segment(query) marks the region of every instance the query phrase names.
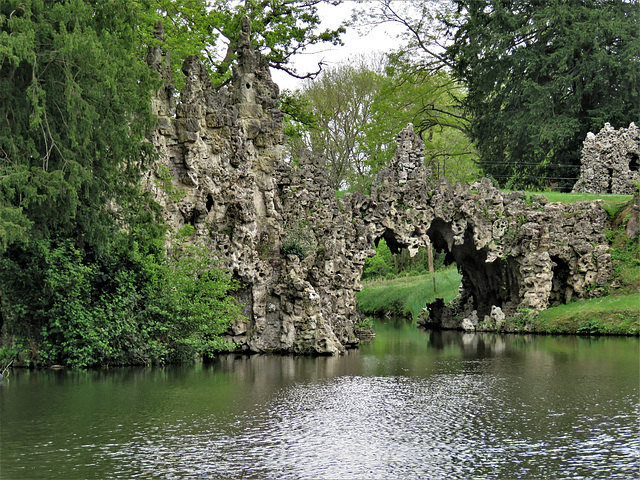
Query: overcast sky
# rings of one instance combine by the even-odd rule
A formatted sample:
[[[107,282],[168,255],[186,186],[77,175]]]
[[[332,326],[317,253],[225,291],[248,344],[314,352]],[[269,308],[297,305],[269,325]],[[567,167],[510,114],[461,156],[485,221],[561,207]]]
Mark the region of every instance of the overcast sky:
[[[321,45],[316,45],[308,48],[304,53],[296,55],[293,62],[299,74],[317,71],[318,62],[322,61],[326,64],[325,68],[345,62],[362,54],[371,54],[377,52],[387,52],[398,46],[398,41],[395,37],[399,31],[399,27],[394,25],[382,25],[375,28],[364,36],[360,35],[354,28],[348,28],[347,33],[342,36],[345,46]],[[349,18],[354,7],[363,6],[354,2],[346,1],[345,3],[335,6],[324,4],[319,5],[318,11],[322,22],[320,30],[337,28],[342,21]],[[296,79],[281,71],[272,70],[273,79],[279,86],[281,90],[286,89],[294,90],[300,86],[302,81]]]

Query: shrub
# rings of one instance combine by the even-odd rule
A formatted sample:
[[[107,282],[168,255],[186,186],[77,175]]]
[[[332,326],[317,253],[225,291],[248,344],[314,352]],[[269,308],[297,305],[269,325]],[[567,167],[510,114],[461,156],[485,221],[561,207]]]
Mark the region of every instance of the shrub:
[[[200,247],[187,247],[177,240],[169,256],[165,255],[161,246],[148,243],[144,249],[135,239],[135,234],[122,233],[114,240],[113,248],[97,257],[78,248],[70,241],[32,243],[30,248],[0,261],[0,290],[3,294],[2,313],[7,330],[16,342],[10,347],[18,350],[24,363],[39,365],[60,364],[77,368],[100,365],[147,364],[181,361],[225,347],[220,336],[231,320],[239,316],[239,308],[227,294],[235,285],[228,274],[217,267],[211,254]]]

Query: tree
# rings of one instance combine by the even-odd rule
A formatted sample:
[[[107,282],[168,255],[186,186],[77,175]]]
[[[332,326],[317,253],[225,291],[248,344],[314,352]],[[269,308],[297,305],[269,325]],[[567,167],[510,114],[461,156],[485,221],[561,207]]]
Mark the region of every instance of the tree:
[[[308,81],[294,97],[299,109],[308,111],[312,120],[297,124],[298,130],[289,127],[288,133],[294,134],[291,151],[303,145],[325,158],[334,189],[367,191],[380,168],[387,166],[395,151],[395,135],[409,123],[413,123],[425,142],[425,160],[436,178],[446,175],[452,181],[468,182],[477,178],[477,169],[474,165],[475,152],[465,133],[465,121],[455,108],[456,97],[463,93],[453,80],[443,71],[414,74],[396,59],[389,62],[385,58],[374,60],[372,67],[365,59],[355,64],[343,65],[325,72],[316,80]]]
[[[457,16],[447,19],[448,25],[455,33],[454,42],[446,48],[455,76],[467,86],[468,92],[463,104],[472,118],[471,133],[479,149],[482,169],[503,183],[509,180],[510,186],[572,186],[577,178],[581,145],[588,131],[598,131],[606,121],[620,127],[640,119],[640,5],[637,1],[618,0],[524,1],[498,1],[456,0]]]
[[[362,63],[358,66],[345,65],[325,71],[318,79],[306,82],[300,93],[302,103],[307,105],[313,118],[313,127],[309,129],[303,143],[315,153],[319,154],[325,159],[330,178],[331,185],[337,190],[344,189],[362,183],[362,179],[369,176],[370,170],[365,144],[366,130],[373,120],[373,105],[375,97],[381,85],[383,77]]]
[[[106,229],[111,228],[113,213],[104,207],[111,201],[125,203],[131,199],[141,161],[148,160],[150,150],[143,140],[153,121],[150,110],[150,94],[158,80],[137,53],[138,39],[133,28],[125,28],[135,24],[132,10],[126,7],[126,2],[98,2],[94,5],[78,0],[61,3],[33,0],[3,2],[0,11],[0,205],[4,213],[0,218],[12,218],[15,223],[41,237],[70,236],[97,247],[107,236]]]
[[[200,56],[210,72],[215,85],[225,85],[231,78],[230,66],[234,63],[236,45],[242,17],[246,16],[251,20],[253,46],[261,51],[273,68],[279,69],[299,78],[311,78],[319,73],[321,64],[316,72],[297,72],[290,62],[292,57],[310,45],[326,42],[336,45],[340,44],[340,35],[346,31],[344,25],[336,29],[317,30],[321,21],[316,7],[322,3],[337,5],[342,0],[244,0],[240,1],[224,0],[150,0],[154,9],[152,14],[146,17],[142,1],[135,2],[143,13],[144,40],[147,45],[159,45],[171,55],[173,71],[179,87],[182,79],[181,62],[190,55]],[[159,20],[166,35],[161,39],[156,38],[154,27]]]
[[[401,26],[401,31],[397,36],[402,42],[392,56],[397,60],[410,61],[414,72],[422,71],[431,73],[452,67],[450,60],[447,56],[445,49],[450,37],[445,20],[452,14],[452,1],[446,0],[358,0],[358,3],[366,4],[366,7],[355,11],[350,23],[364,28],[373,27],[388,23],[395,24]]]
[[[435,178],[445,176],[451,180],[469,183],[478,177],[478,169],[475,163],[477,155],[469,136],[469,122],[465,111],[461,108],[462,100],[466,93],[464,86],[451,75],[452,64],[446,54],[445,48],[450,39],[444,20],[451,15],[452,2],[437,0],[379,0],[366,3],[366,8],[357,11],[351,22],[364,28],[391,22],[402,27],[398,37],[401,41],[400,46],[388,55],[385,71],[386,82],[377,96],[376,117],[372,125],[370,137],[375,143],[375,138],[393,135],[408,123],[413,123],[416,131],[425,142],[425,161],[431,168]],[[393,149],[383,148],[374,153],[374,148],[371,154],[379,158],[372,162],[377,165],[386,163],[393,153]]]
[[[385,71],[385,82],[376,97],[374,108],[376,113],[368,132],[370,151],[374,165],[386,165],[394,152],[392,145],[396,133],[409,123],[413,124],[416,132],[425,143],[425,164],[431,168],[434,179],[446,177],[453,182],[469,183],[478,178],[479,173],[475,162],[477,155],[474,147],[467,134],[468,122],[459,107],[460,101],[464,96],[464,89],[443,69],[429,70],[414,69],[408,61],[393,54]],[[376,141],[382,140],[382,147],[377,146]]]
[[[219,270],[209,254],[204,262],[200,260],[177,264],[164,253],[164,229],[156,203],[140,191],[139,176],[151,159],[151,145],[144,139],[154,123],[150,108],[152,91],[160,85],[157,75],[144,61],[145,49],[141,48],[138,16],[140,5],[123,0],[80,1],[8,0],[0,4],[0,329],[26,361],[44,364],[59,363],[79,367],[90,365],[163,362],[192,357],[214,346],[222,325],[239,314],[224,295],[235,285]],[[207,299],[197,292],[209,292]]]

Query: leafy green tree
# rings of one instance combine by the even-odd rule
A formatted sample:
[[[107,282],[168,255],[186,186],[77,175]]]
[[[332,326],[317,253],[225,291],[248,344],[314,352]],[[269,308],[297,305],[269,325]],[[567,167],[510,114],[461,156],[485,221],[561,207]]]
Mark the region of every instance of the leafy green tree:
[[[161,223],[157,205],[139,188],[140,173],[151,161],[151,146],[144,139],[155,121],[150,112],[151,94],[159,85],[157,74],[145,63],[140,41],[140,3],[117,0],[82,1],[8,0],[0,4],[0,330],[13,344],[12,351],[20,351],[23,360],[43,364],[59,363],[77,367],[93,365],[164,362],[186,359],[221,347],[220,333],[238,313],[226,293],[235,286],[207,255],[188,254],[184,263],[164,254],[165,227]],[[149,5],[149,19],[155,14]]]
[[[325,158],[334,188],[367,191],[380,168],[387,165],[395,152],[395,135],[412,122],[425,142],[425,162],[431,167],[434,177],[446,176],[452,181],[468,182],[477,178],[478,171],[474,164],[475,150],[465,133],[466,121],[456,108],[457,97],[464,93],[444,71],[412,73],[411,69],[397,60],[374,59],[373,66],[367,59],[325,71],[317,80],[309,81],[294,96],[299,109],[308,111],[311,121],[290,123],[289,134],[296,132],[289,140],[292,153],[303,145]]]
[[[374,119],[368,130],[368,151],[373,165],[386,165],[394,152],[393,140],[398,131],[409,123],[413,124],[415,130],[425,143],[425,164],[431,168],[433,179],[446,177],[453,182],[469,183],[478,178],[479,172],[476,163],[477,153],[467,133],[468,122],[458,105],[465,93],[463,88],[444,70],[428,70],[414,69],[411,63],[393,55],[385,71],[385,81],[376,97],[374,106],[375,112]]]
[[[315,75],[319,72],[297,72],[289,60],[310,45],[327,42],[336,45],[341,44],[340,35],[345,32],[345,27],[341,26],[334,30],[329,29],[319,30],[320,20],[317,8],[320,3],[338,5],[342,0],[244,0],[240,1],[226,0],[150,0],[154,12],[149,13],[143,1],[135,2],[140,12],[141,24],[145,45],[160,45],[171,55],[173,71],[179,87],[182,79],[181,62],[190,55],[200,56],[207,67],[215,84],[222,85],[231,79],[230,66],[234,63],[238,34],[241,29],[241,18],[246,15],[251,21],[253,46],[261,51],[273,68],[279,69],[299,78],[307,78]],[[156,38],[156,22],[162,23],[164,34],[160,39]]]
[[[332,186],[338,190],[365,184],[370,175],[371,170],[366,150],[366,131],[372,122],[375,113],[373,107],[375,97],[382,84],[383,76],[362,64],[359,66],[345,65],[325,71],[318,79],[307,81],[300,94],[304,102],[309,108],[314,120],[313,126],[302,139],[303,143],[315,153],[322,155],[326,163]]]
[[[471,133],[479,148],[482,169],[503,183],[510,180],[510,186],[572,186],[578,174],[580,148],[588,131],[598,131],[606,121],[620,128],[640,118],[640,4],[636,1],[617,0],[519,1],[455,0],[457,15],[449,18],[446,23],[455,33],[454,42],[446,48],[454,73],[469,88],[464,104],[472,119]]]
[[[367,280],[375,278],[384,278],[388,276],[395,276],[397,273],[394,268],[393,256],[384,239],[381,239],[376,247],[375,246],[376,253],[375,255],[366,259],[362,277],[363,280]]]
[[[239,305],[227,293],[237,286],[228,273],[219,267],[209,251],[200,246],[190,246],[183,240],[175,240],[169,256],[165,256],[162,236],[151,243],[139,233],[120,232],[113,235],[110,251],[96,258],[67,240],[30,242],[29,247],[15,250],[0,260],[0,290],[3,294],[4,330],[15,339],[12,349],[21,353],[21,361],[35,365],[49,365],[54,363],[75,367],[110,365],[164,363],[193,360],[196,356],[212,354],[232,347],[221,338],[231,321],[240,317]]]

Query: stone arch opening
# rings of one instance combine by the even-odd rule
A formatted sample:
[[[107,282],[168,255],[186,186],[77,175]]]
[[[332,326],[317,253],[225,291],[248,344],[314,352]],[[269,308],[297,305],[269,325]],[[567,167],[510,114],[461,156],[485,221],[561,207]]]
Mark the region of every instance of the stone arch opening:
[[[419,240],[408,245],[398,239],[398,234],[391,229],[387,228],[379,236],[375,238],[373,242],[380,257],[379,262],[373,262],[370,266],[371,268],[364,273],[362,279],[370,279],[384,277],[424,275],[429,272],[429,255],[427,246],[423,241]],[[445,265],[444,255],[439,255],[435,254],[432,260],[433,265],[437,268]],[[420,238],[420,234],[415,231],[410,240]],[[391,254],[391,259],[385,256],[385,251]]]
[[[561,304],[565,304],[571,301],[573,294],[573,288],[569,285],[569,281],[571,270],[568,264],[563,260],[557,256],[551,256],[550,258],[554,265],[552,269],[553,276],[552,283],[552,289],[550,293],[549,302],[550,306],[557,306]]]
[[[396,236],[393,231],[387,228],[382,235],[376,238],[374,242],[375,246],[378,247],[380,240],[384,239],[386,243],[392,254],[399,254],[402,249],[407,247],[406,245],[402,244],[398,241]]]
[[[446,222],[440,219],[435,219],[426,233],[437,252],[446,252],[445,264],[455,263],[462,276],[462,286],[457,316],[469,316],[480,322],[487,316],[491,316],[494,307],[498,307],[504,311],[511,311],[519,302],[521,278],[518,262],[510,258],[498,259],[487,263],[489,250],[484,247],[477,250],[472,228],[467,227],[462,234],[462,239],[454,234],[454,226],[452,222]],[[446,308],[442,299],[437,299],[434,303],[427,306],[431,314],[429,326],[439,328],[454,328],[460,322],[446,316],[450,310]]]
[[[632,172],[636,172],[640,171],[640,155],[634,152],[630,154],[629,166],[629,170]]]

